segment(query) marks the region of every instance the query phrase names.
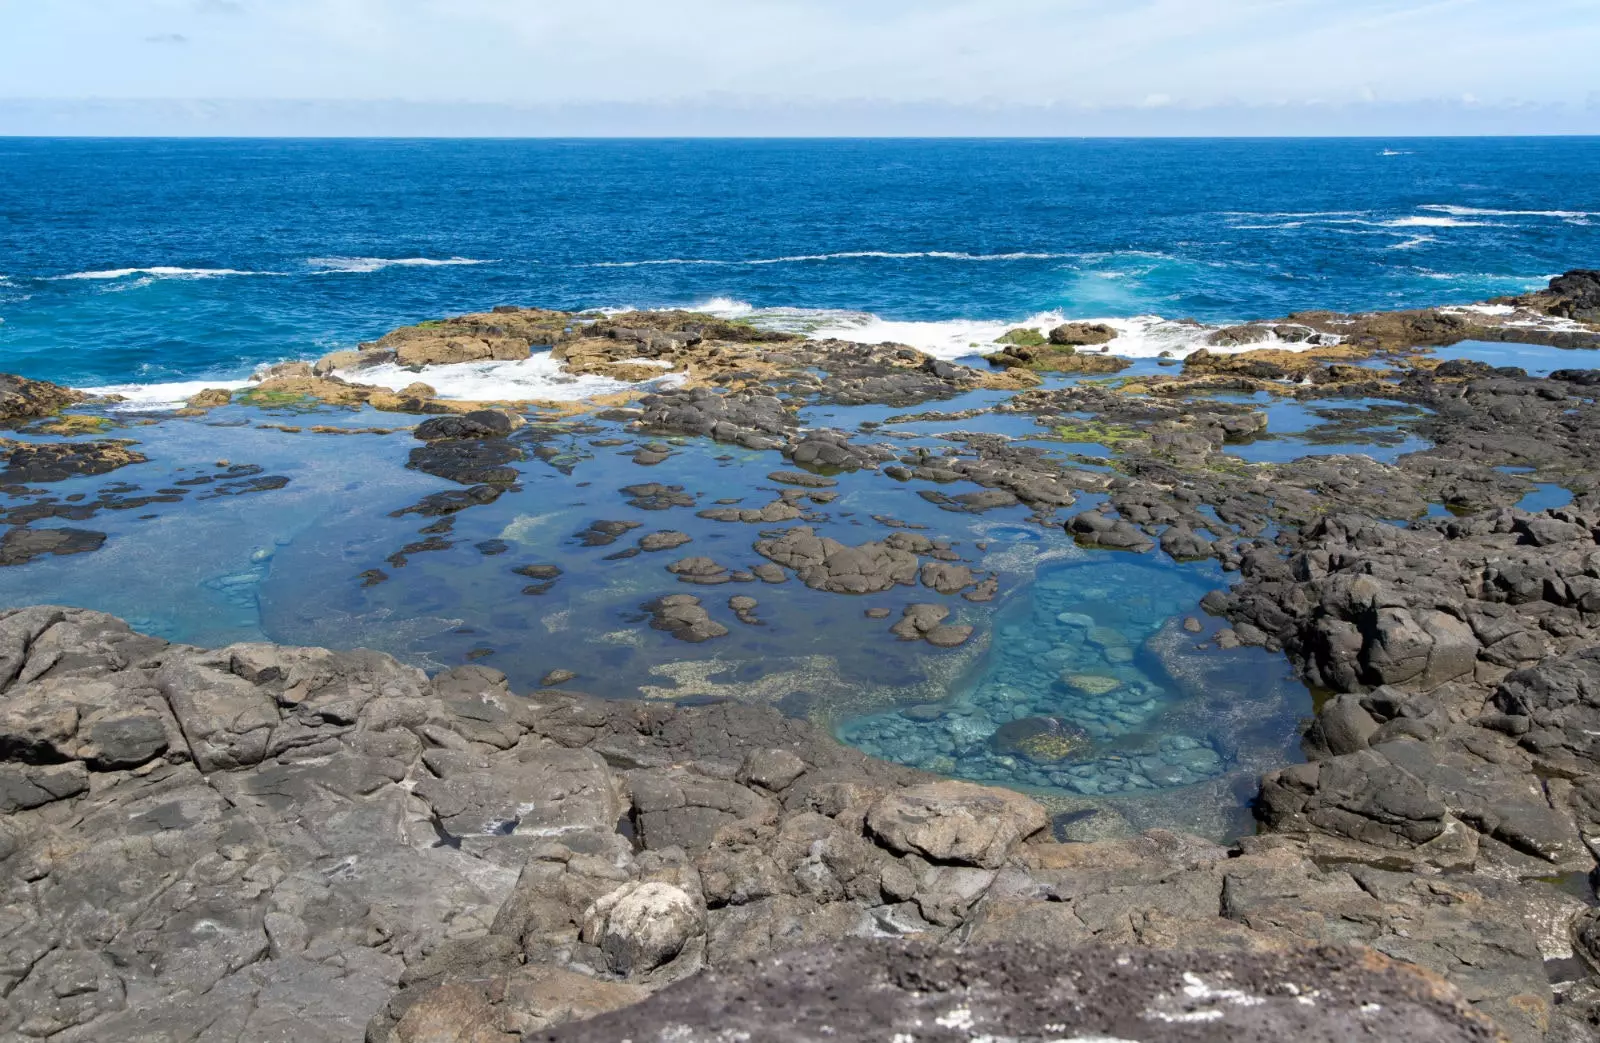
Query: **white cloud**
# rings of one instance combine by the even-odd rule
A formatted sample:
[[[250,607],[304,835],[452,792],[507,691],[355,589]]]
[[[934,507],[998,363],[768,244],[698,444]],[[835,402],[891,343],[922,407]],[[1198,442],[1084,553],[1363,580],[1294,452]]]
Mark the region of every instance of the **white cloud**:
[[[1472,97],[1579,103],[1594,89],[1593,55],[1600,52],[1600,5],[1594,0],[1547,0],[1534,15],[1512,0],[1053,0],[376,0],[0,0],[0,36],[9,42],[0,73],[0,97],[344,99],[512,103],[656,102],[713,97],[807,102],[848,100],[1089,106],[1384,101]],[[142,47],[142,41],[182,37],[188,47]]]

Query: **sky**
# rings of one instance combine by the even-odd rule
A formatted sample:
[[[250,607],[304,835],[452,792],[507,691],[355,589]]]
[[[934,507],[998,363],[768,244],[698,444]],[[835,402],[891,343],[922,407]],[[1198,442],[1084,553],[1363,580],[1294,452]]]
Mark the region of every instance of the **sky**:
[[[652,133],[844,132],[967,133],[990,124],[1008,133],[1357,132],[1600,132],[1600,0],[1189,0],[0,0],[0,133],[305,132],[429,133],[458,124],[476,133]]]

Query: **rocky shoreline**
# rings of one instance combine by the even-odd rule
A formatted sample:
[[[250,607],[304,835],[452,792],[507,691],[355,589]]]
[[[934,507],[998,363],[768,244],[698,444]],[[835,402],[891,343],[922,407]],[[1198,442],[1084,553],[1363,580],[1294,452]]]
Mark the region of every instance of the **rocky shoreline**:
[[[377,653],[247,644],[209,651],[152,638],[103,613],[43,606],[0,614],[0,1036],[31,1039],[365,1039],[373,1043],[613,1038],[678,1023],[693,1041],[741,1024],[738,997],[791,980],[805,1011],[878,975],[904,993],[873,1028],[884,1038],[930,1012],[917,995],[947,997],[971,1018],[926,1039],[1075,1031],[1153,1039],[1336,1038],[1372,1003],[1394,1019],[1364,1030],[1414,1038],[1576,1042],[1600,1033],[1600,482],[1600,372],[1580,349],[1600,347],[1600,273],[1569,272],[1544,292],[1470,308],[1346,317],[1311,313],[1214,332],[1210,349],[1127,375],[1051,382],[1050,374],[1107,372],[1104,331],[1065,328],[1009,338],[988,370],[942,361],[903,346],[818,341],[674,312],[589,320],[520,307],[401,330],[362,350],[280,370],[237,397],[249,403],[425,412],[404,462],[456,485],[404,509],[426,525],[360,582],[377,586],[411,557],[450,547],[453,520],[514,490],[529,458],[561,466],[562,438],[631,432],[614,447],[649,467],[678,451],[670,438],[703,438],[770,457],[775,499],[707,505],[679,486],[638,482],[620,491],[637,510],[680,510],[749,536],[749,552],[698,554],[686,532],[601,518],[574,538],[621,560],[655,558],[679,590],[645,605],[639,623],[695,643],[753,626],[794,586],[847,600],[908,588],[918,600],[872,627],[933,654],[974,637],[949,607],[1006,596],[1001,577],[965,546],[876,517],[885,533],[852,545],[822,534],[839,475],[862,473],[959,517],[1018,507],[1087,548],[1215,561],[1239,580],[1202,603],[1229,625],[1203,636],[1208,648],[1280,651],[1318,695],[1303,762],[1260,779],[1255,834],[1226,843],[1160,830],[1096,838],[1076,819],[1016,792],[947,779],[870,758],[767,706],[636,703],[553,672],[531,693],[481,664],[428,675]],[[30,437],[4,443],[9,496],[0,564],[96,551],[104,533],[44,523],[207,496],[274,492],[276,476],[228,462],[157,491],[109,484],[93,499],[55,497],[36,486],[140,466],[129,441],[82,429],[45,442],[38,427],[94,407],[64,388],[1,378],[3,420]],[[428,366],[522,358],[548,342],[571,373],[673,382],[581,408],[441,401],[421,380]],[[1092,996],[1139,996],[1133,1006],[1052,1030],[1017,1008],[1043,951]],[[1275,436],[1268,401],[1294,404],[1335,444],[1419,443],[1388,463],[1362,451],[1254,463],[1233,454]],[[982,741],[1005,755],[1070,765],[1086,739],[1053,718],[1028,717]],[[1572,363],[1543,376],[1428,351],[1467,339],[1572,348]],[[1340,1002],[1299,1023],[1293,1005],[1218,998],[1272,975],[1341,982]],[[869,404],[909,411],[844,429],[806,425],[804,409]],[[357,383],[363,367],[416,365],[420,386],[399,393]],[[1260,1015],[1227,1036],[1180,1028],[1195,1010]],[[1072,676],[1093,695],[1114,691],[1121,647],[1104,638],[1100,672]],[[563,581],[559,564],[517,566],[533,597]],[[1040,440],[960,428],[977,420],[1025,424]],[[949,427],[938,449],[900,431],[929,420]],[[981,390],[994,398],[948,414],[927,406]],[[1559,485],[1565,505],[1530,509],[1529,491]],[[944,708],[899,707],[905,719],[939,727]],[[693,1009],[729,1010],[727,1024],[685,1021]],[[206,394],[189,411],[227,409],[236,396]],[[1151,642],[1186,640],[1178,617]],[[1063,455],[1050,442],[1100,447]]]
[[[1286,975],[1311,945],[1360,943],[1441,977],[1430,992],[1492,1018],[1509,1039],[1580,1039],[1593,1025],[1596,914],[1556,887],[1488,872],[1443,873],[1379,849],[1316,834],[1266,833],[1226,847],[1168,832],[1094,843],[1057,843],[1044,809],[1019,794],[931,778],[850,752],[808,724],[737,703],[684,709],[545,692],[516,696],[494,670],[465,666],[430,679],[379,654],[253,645],[210,651],[166,644],[99,613],[40,607],[0,615],[4,711],[0,798],[7,964],[0,1030],[24,1038],[310,1039],[392,1041],[511,1039],[634,1002],[705,967],[734,969],[783,951],[859,937],[912,938],[945,946],[1030,943],[1060,954],[1092,945],[1225,954]],[[1175,960],[1167,978],[1187,967],[1222,988],[1214,960]],[[1459,1038],[1493,1038],[1468,1017],[1450,1015]],[[1367,957],[1323,956],[1352,974]],[[1568,968],[1558,1005],[1547,971]]]

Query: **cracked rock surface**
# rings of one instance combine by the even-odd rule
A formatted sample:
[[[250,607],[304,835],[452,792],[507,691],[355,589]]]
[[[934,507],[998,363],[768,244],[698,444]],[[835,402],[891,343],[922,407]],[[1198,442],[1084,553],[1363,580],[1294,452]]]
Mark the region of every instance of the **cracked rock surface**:
[[[1160,953],[1204,950],[1203,969],[1238,960],[1238,976],[1327,963],[1318,985],[1377,960],[1306,957],[1307,946],[1357,944],[1438,975],[1512,1040],[1582,1039],[1596,1012],[1581,961],[1596,959],[1592,918],[1581,901],[1552,885],[1404,866],[1389,846],[1266,833],[1226,847],[1168,831],[1093,843],[1055,843],[1044,810],[1023,794],[945,781],[872,760],[767,707],[645,705],[548,690],[518,696],[496,671],[469,665],[430,678],[381,654],[248,644],[211,651],[166,643],[100,613],[44,607],[0,613],[0,1039],[95,1040],[509,1041],[635,1002],[659,988],[723,988],[691,977],[703,969],[761,968],[778,953],[867,935],[916,940],[932,948],[915,957],[870,947],[828,957],[860,980],[964,965],[1004,992],[1012,959],[947,962],[959,946],[1038,945],[1068,968],[1082,946],[1118,946],[1170,978],[1198,965]],[[1460,1018],[1455,992],[1355,982],[1351,997],[1394,986],[1392,1015],[1427,1039],[1493,1038]],[[1457,813],[1420,791],[1409,805],[1378,803],[1426,821]],[[1568,690],[1554,679],[1517,689],[1531,703]]]

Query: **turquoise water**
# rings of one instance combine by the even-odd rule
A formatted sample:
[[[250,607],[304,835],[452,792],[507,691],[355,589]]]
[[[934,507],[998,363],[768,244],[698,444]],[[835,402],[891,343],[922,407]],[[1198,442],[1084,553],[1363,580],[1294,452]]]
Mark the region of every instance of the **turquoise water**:
[[[0,140],[0,369],[85,387],[119,386],[147,409],[270,361],[318,356],[412,321],[509,302],[579,308],[690,305],[824,335],[911,343],[947,358],[969,358],[1009,324],[1102,318],[1121,323],[1131,354],[1181,349],[1213,324],[1313,307],[1353,309],[1460,302],[1527,289],[1598,254],[1600,141],[1416,142],[1398,164],[1364,141],[1155,142],[173,142]],[[699,516],[724,501],[758,508],[780,497],[778,456],[680,438],[654,467],[633,462],[643,437],[608,423],[535,424],[516,435],[518,482],[497,499],[442,520],[401,511],[452,484],[405,468],[414,418],[363,410],[266,413],[228,406],[199,419],[128,410],[108,414],[150,461],[101,476],[3,491],[0,508],[59,512],[33,527],[79,526],[107,534],[101,550],[0,569],[0,606],[59,601],[114,612],[155,633],[204,646],[256,640],[381,649],[432,670],[474,661],[504,670],[523,691],[557,668],[578,673],[572,686],[614,697],[765,702],[816,720],[880,757],[1037,793],[1090,832],[1167,825],[1224,837],[1246,829],[1257,775],[1298,757],[1298,732],[1311,700],[1277,653],[1210,646],[1218,625],[1196,607],[1226,576],[1164,557],[1085,550],[1019,505],[974,515],[944,511],[916,494],[932,486],[845,473],[792,520],[757,526]],[[800,525],[853,545],[908,531],[939,538],[1000,591],[988,604],[908,586],[860,598],[750,580],[757,538]],[[1267,435],[1228,450],[1255,463],[1356,450],[1388,461],[1427,445],[1412,432],[1423,412],[1396,402],[1298,402],[1262,396],[1239,400],[1268,415]],[[804,423],[893,436],[899,446],[960,451],[960,432],[1004,433],[1061,457],[1113,455],[1106,445],[1060,442],[1031,416],[919,417],[993,406],[1003,395],[981,392],[911,408],[805,406]],[[958,649],[900,640],[888,629],[911,603],[941,603],[974,634]],[[692,645],[650,626],[649,602],[692,593],[727,635]],[[1582,359],[1499,345],[1452,349],[1538,370]],[[713,558],[731,582],[684,584],[666,566],[693,555]],[[639,537],[668,530],[691,541],[669,551],[643,551]],[[274,482],[214,496],[237,467]],[[314,434],[310,425],[395,428],[390,434]],[[592,536],[603,521],[636,525],[608,544]],[[679,488],[653,500],[623,491],[645,482]],[[1539,486],[1524,505],[1554,505],[1564,490]],[[516,392],[568,390],[546,375]],[[1146,356],[1128,374],[1166,372]]]
[[[1470,301],[1526,289],[1600,256],[1600,138],[1415,140],[1394,157],[1367,140],[927,141],[124,141],[0,139],[0,369],[82,386],[243,377],[258,363],[318,355],[420,319],[508,302],[572,308],[708,304],[793,309],[956,352],[963,341],[959,325],[907,331],[887,323],[1016,322],[1044,312],[1080,318],[1152,315],[1225,322],[1313,307],[1351,310]]]
[[[1299,726],[1310,707],[1309,697],[1280,656],[1247,647],[1221,653],[1208,645],[1219,625],[1195,608],[1200,596],[1224,584],[1220,574],[1205,566],[1177,567],[1156,555],[1100,554],[1041,568],[1026,592],[995,615],[991,648],[946,701],[851,719],[838,729],[842,739],[875,754],[974,781],[1022,786],[1064,798],[1107,797],[1136,819],[1147,814],[1139,798],[1206,787],[1217,793],[1241,782],[1247,791],[1261,771],[1295,757]],[[1191,827],[1234,802],[1205,800],[1184,812],[1176,802],[1166,812],[1192,815]]]

